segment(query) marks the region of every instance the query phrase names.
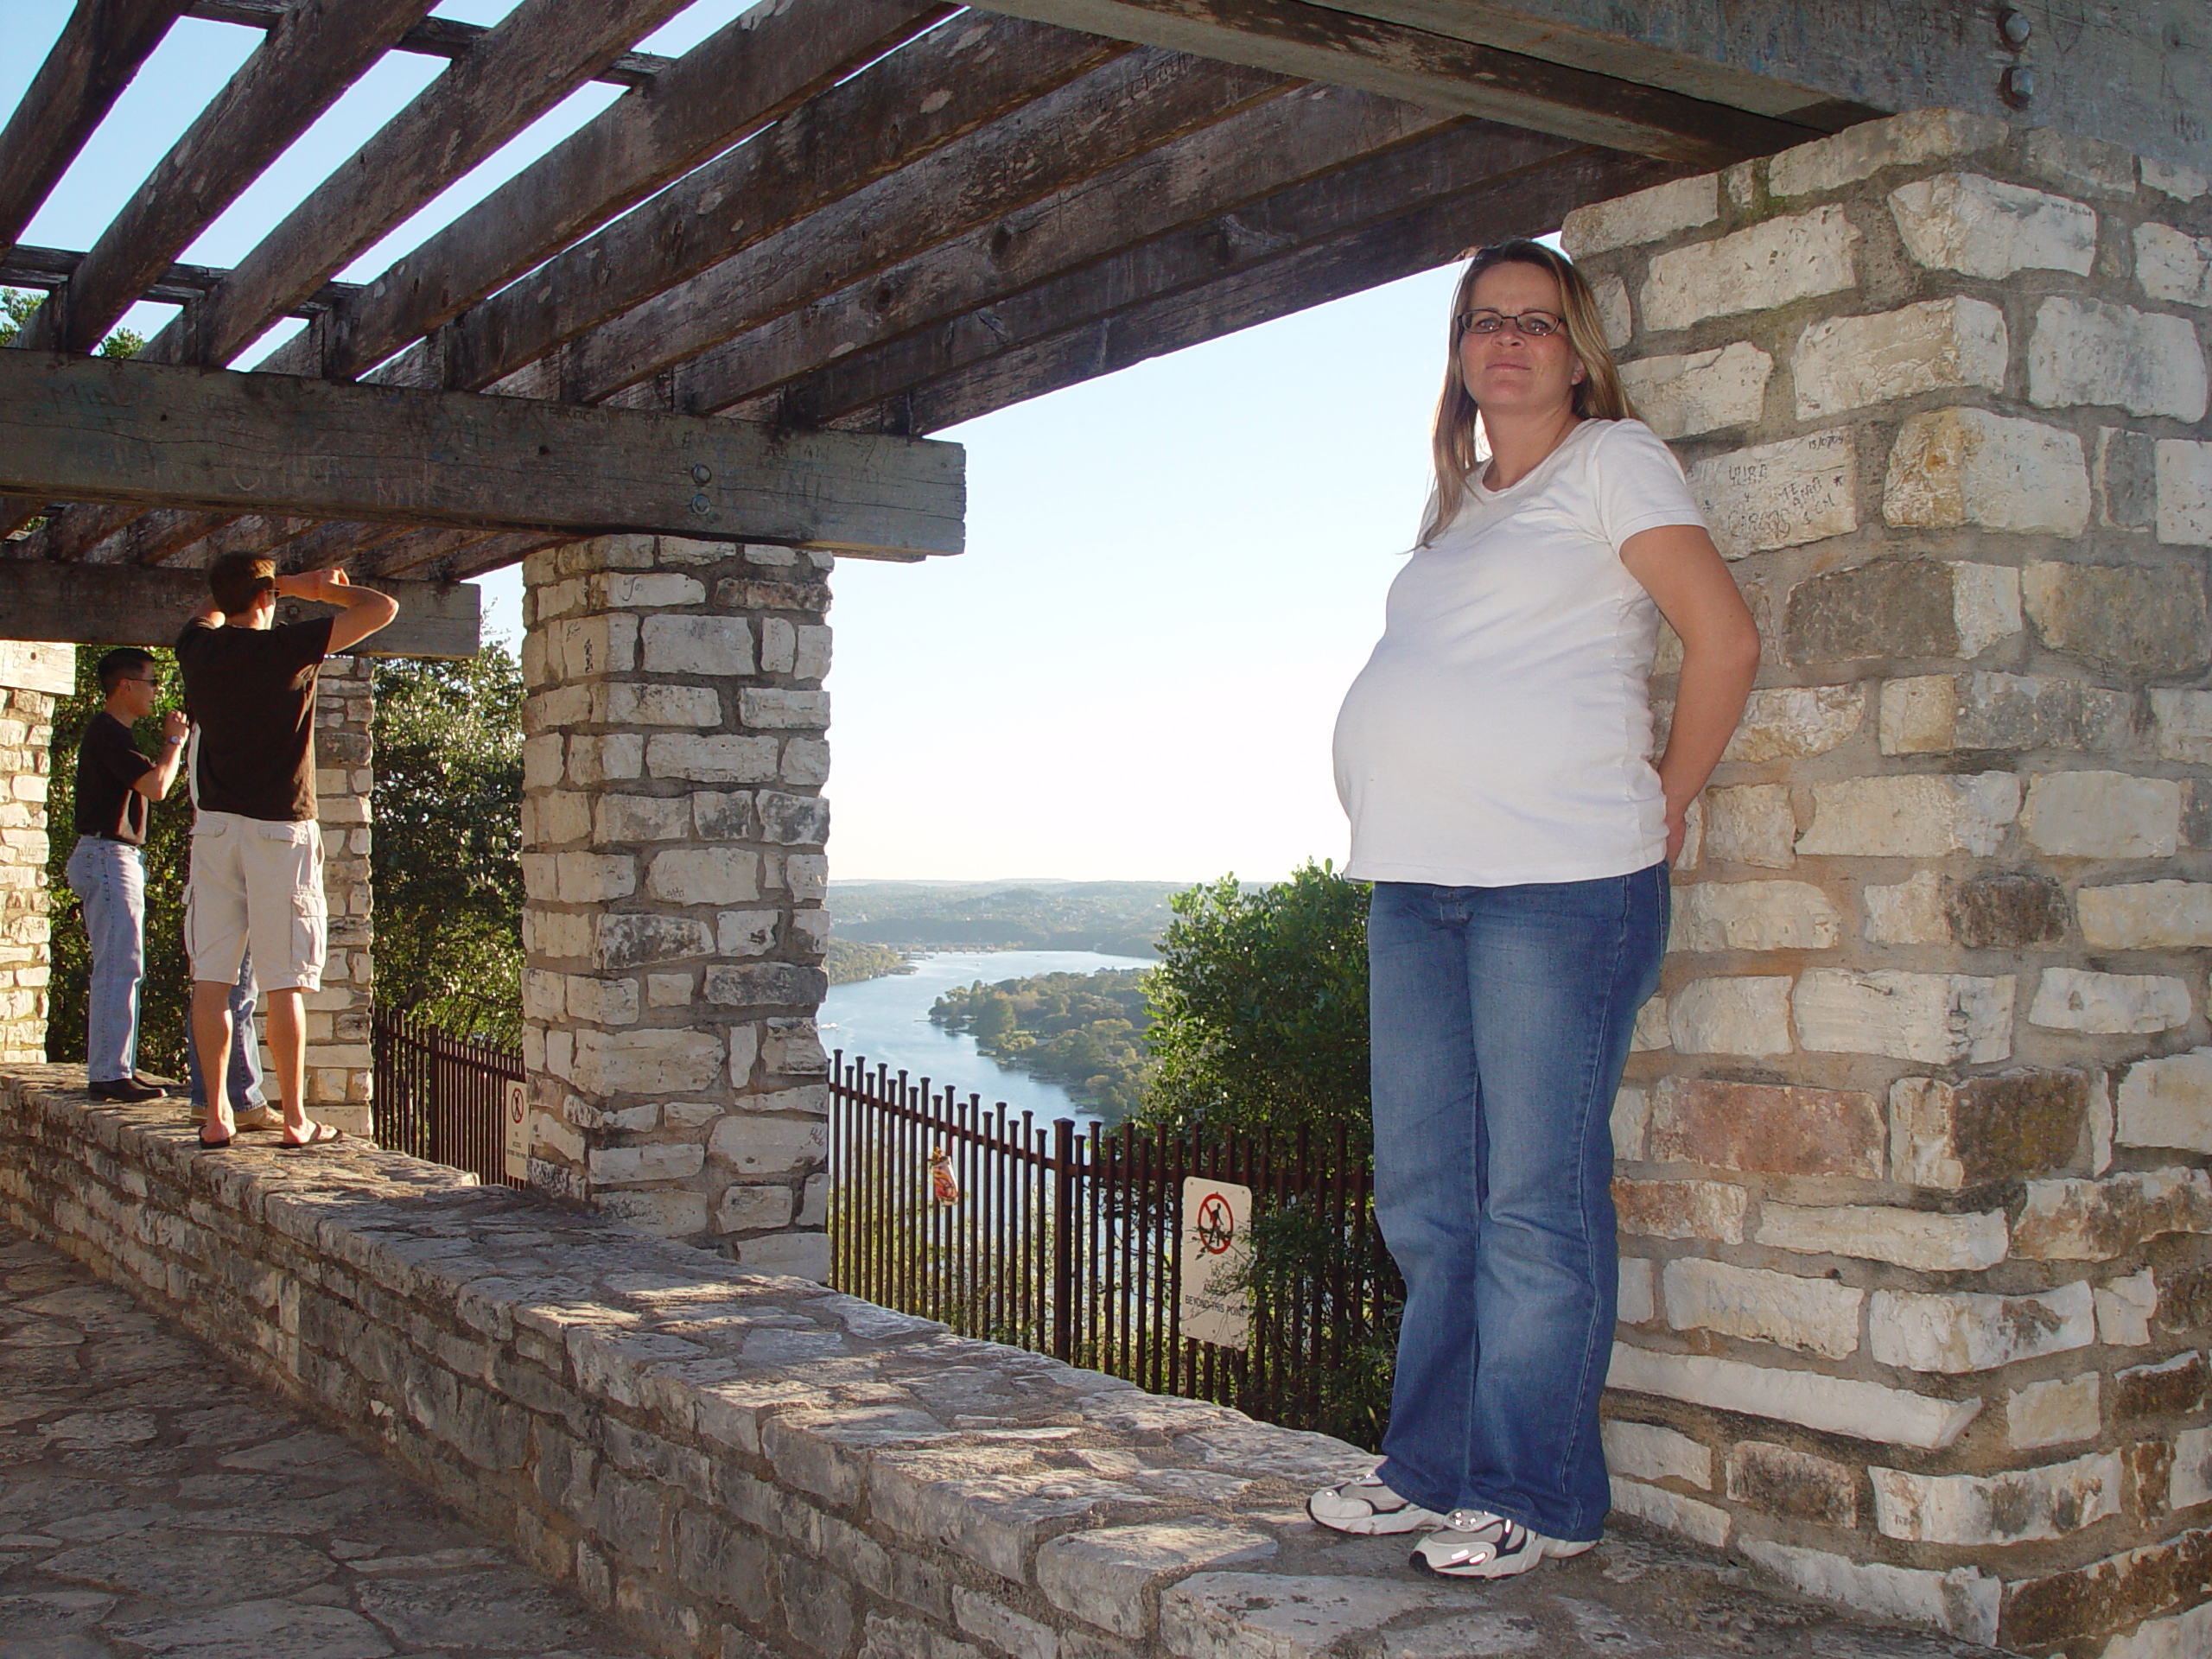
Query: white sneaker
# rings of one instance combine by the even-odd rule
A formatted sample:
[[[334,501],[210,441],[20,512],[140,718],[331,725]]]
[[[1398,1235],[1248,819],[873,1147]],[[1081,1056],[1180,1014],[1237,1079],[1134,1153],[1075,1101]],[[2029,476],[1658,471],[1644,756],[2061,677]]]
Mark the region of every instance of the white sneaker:
[[[1443,1527],[1421,1541],[1412,1554],[1410,1565],[1435,1575],[1457,1579],[1498,1579],[1527,1572],[1548,1556],[1563,1558],[1581,1554],[1595,1546],[1593,1541],[1573,1541],[1546,1537],[1510,1519],[1486,1511],[1459,1509],[1445,1518]]]
[[[1306,1503],[1308,1516],[1318,1523],[1340,1532],[1364,1535],[1407,1533],[1439,1526],[1446,1517],[1409,1502],[1372,1473],[1313,1494]]]

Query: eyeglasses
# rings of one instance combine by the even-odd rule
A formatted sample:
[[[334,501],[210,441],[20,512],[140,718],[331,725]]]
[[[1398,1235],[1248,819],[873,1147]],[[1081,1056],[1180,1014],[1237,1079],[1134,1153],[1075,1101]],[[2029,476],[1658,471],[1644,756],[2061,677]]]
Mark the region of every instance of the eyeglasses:
[[[1510,325],[1525,339],[1543,339],[1564,326],[1562,318],[1541,310],[1532,309],[1512,316],[1486,308],[1459,314],[1455,321],[1461,332],[1486,336],[1497,334]]]

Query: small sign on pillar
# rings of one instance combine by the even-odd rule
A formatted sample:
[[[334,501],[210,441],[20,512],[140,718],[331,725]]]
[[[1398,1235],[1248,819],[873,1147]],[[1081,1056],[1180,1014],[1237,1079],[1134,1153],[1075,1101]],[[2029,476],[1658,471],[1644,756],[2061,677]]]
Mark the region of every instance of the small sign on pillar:
[[[505,1081],[503,1120],[503,1169],[509,1179],[526,1179],[530,1142],[527,1084],[520,1080]]]
[[[1183,1338],[1240,1351],[1249,1348],[1250,1292],[1242,1284],[1250,1250],[1248,1231],[1254,1195],[1247,1185],[1198,1179],[1185,1179],[1181,1191],[1179,1333]]]

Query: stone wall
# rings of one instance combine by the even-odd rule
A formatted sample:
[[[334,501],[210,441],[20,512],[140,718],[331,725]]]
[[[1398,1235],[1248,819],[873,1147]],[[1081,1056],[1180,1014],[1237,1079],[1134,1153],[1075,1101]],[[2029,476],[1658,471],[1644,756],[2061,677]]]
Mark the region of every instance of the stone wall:
[[[57,700],[74,689],[75,650],[73,645],[0,641],[0,777],[7,780],[0,798],[0,1062],[44,1060],[50,963],[47,864],[49,849],[47,810],[53,715]]]
[[[328,933],[327,957],[321,990],[307,997],[306,1106],[309,1116],[359,1135],[372,1130],[372,889],[371,877],[373,687],[373,664],[364,657],[334,657],[326,660],[320,677],[316,715],[318,817],[324,836],[324,880]]]
[[[1608,1439],[1620,1509],[1742,1554],[1813,1591],[2022,1649],[2144,1658],[2200,1652],[2204,1624],[2179,1617],[2212,1590],[2212,1440],[2204,1354],[2212,1309],[2212,1033],[2205,1003],[2212,921],[2212,652],[2203,578],[2212,517],[2205,346],[2212,319],[2212,180],[2094,143],[1933,111],[1859,128],[1773,157],[1577,212],[1564,240],[1596,285],[1633,397],[1678,451],[1765,634],[1761,686],[1692,827],[1662,996],[1647,1008],[1616,1120],[1624,1268]]]
[[[653,1231],[716,1247],[751,1267],[827,1277],[826,1060],[814,1024],[823,976],[828,702],[827,554],[617,535],[534,554],[524,564],[524,1046],[532,1098],[530,1179],[544,1191],[594,1205]]]

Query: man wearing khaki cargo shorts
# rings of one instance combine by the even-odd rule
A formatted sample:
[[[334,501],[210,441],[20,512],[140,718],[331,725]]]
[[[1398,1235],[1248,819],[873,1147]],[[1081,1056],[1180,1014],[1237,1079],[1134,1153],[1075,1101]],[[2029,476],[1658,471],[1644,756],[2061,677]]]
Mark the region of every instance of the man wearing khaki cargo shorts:
[[[232,1034],[229,1001],[250,942],[255,977],[267,1001],[267,1031],[283,1105],[282,1145],[297,1148],[342,1140],[340,1130],[308,1119],[304,1109],[304,994],[319,988],[327,945],[314,742],[316,681],[325,655],[346,650],[391,621],[398,607],[386,594],[351,587],[341,569],[280,577],[266,556],[226,555],[209,567],[210,599],[186,625],[175,648],[195,728],[190,775],[195,812],[184,926],[193,977],[193,1039],[205,1076],[223,1077]],[[235,1128],[226,1090],[212,1089],[198,1137],[205,1148],[227,1147]],[[274,626],[276,599],[296,597],[340,607],[339,615]]]

